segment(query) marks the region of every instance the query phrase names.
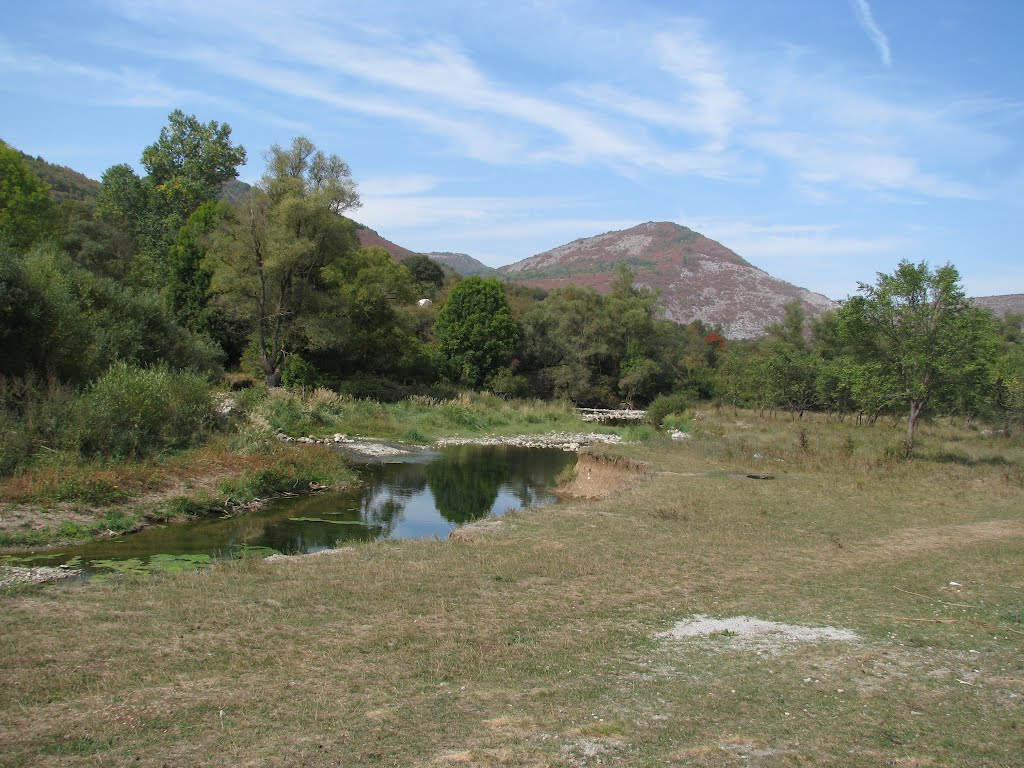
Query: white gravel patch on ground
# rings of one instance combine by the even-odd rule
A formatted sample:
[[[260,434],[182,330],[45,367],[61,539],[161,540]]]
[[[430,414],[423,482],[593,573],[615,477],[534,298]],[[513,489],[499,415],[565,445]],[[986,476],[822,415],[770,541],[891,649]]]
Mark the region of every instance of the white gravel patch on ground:
[[[301,554],[288,555],[280,553],[273,554],[263,559],[265,563],[282,562],[294,562],[303,559],[322,556],[331,556],[354,551],[354,548],[350,546],[335,548],[329,548]]]
[[[659,639],[673,640],[683,640],[699,638],[714,638],[728,643],[730,647],[768,651],[775,651],[786,645],[797,643],[838,642],[857,642],[861,637],[851,630],[829,626],[815,627],[768,621],[746,616],[740,616],[718,619],[704,615],[698,614],[676,623],[672,629],[657,635]]]
[[[78,569],[71,568],[36,566],[38,567],[0,566],[0,589],[7,588],[19,584],[32,584],[49,583],[76,576],[80,573]]]
[[[549,433],[535,435],[472,437],[448,437],[438,439],[434,444],[439,447],[458,445],[480,445],[489,446],[506,445],[535,448],[560,448],[567,451],[578,451],[582,446],[595,443],[612,444],[622,443],[622,436],[613,434],[585,433]]]

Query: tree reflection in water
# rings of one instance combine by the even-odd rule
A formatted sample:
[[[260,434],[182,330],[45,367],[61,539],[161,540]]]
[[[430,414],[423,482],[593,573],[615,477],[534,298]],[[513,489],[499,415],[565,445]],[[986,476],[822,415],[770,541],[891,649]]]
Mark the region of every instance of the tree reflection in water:
[[[63,549],[49,558],[32,562],[38,565],[57,565],[77,556],[88,570],[89,561],[125,558],[146,558],[158,554],[226,556],[243,548],[269,548],[288,554],[310,552],[355,542],[386,538],[444,538],[456,526],[492,514],[554,500],[546,491],[575,455],[557,450],[486,446],[464,446],[445,449],[436,455],[406,462],[362,467],[360,485],[345,491],[273,500],[261,509],[236,516],[206,518],[176,525],[154,526],[124,538],[102,539]]]

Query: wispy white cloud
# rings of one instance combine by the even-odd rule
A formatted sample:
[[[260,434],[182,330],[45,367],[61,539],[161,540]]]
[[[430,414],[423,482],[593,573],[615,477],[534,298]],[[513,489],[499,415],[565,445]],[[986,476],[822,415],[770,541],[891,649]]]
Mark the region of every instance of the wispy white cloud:
[[[194,63],[200,59],[218,71],[262,87],[312,98],[336,108],[395,119],[448,138],[455,150],[475,158],[495,163],[605,165],[628,175],[636,169],[726,178],[741,166],[734,160],[718,153],[735,117],[732,96],[718,92],[720,76],[711,66],[712,54],[691,32],[679,39],[659,38],[663,67],[697,92],[688,102],[693,127],[711,135],[711,147],[667,145],[652,139],[638,122],[613,119],[540,89],[525,90],[494,80],[456,46],[439,42],[375,37],[370,43],[351,38],[360,32],[348,29],[349,37],[332,28],[330,35],[312,14],[284,13],[272,5],[255,4],[238,14],[220,4],[175,2],[174,7],[179,23],[187,23],[190,30],[211,30],[247,44],[181,47],[126,41],[124,45],[146,46],[146,51]],[[147,12],[170,7],[164,0],[147,2]],[[143,21],[145,17],[134,5],[123,12]],[[687,54],[684,46],[694,46],[696,54]]]
[[[901,235],[885,235],[874,237],[856,237],[846,234],[841,226],[833,224],[762,224],[750,221],[714,218],[691,218],[689,226],[712,238],[726,243],[740,254],[756,258],[784,259],[806,265],[809,259],[815,260],[837,256],[851,256],[894,252],[907,245],[908,237]]]
[[[731,85],[721,63],[724,57],[701,36],[694,23],[680,25],[677,30],[656,35],[653,41],[660,67],[678,80],[685,87],[681,95],[682,106],[690,112],[696,125],[712,139],[712,150],[726,147],[735,125],[745,117],[744,96]]]
[[[859,23],[877,49],[882,62],[888,68],[892,63],[890,46],[887,36],[875,20],[871,7],[867,0],[851,0],[852,6]]]
[[[560,82],[515,82],[497,77],[484,56],[449,36],[421,32],[414,36],[342,22],[329,4],[307,3],[297,11],[272,2],[212,3],[202,0],[111,0],[141,33],[121,36],[121,45],[204,68],[222,78],[281,96],[328,107],[340,123],[354,115],[392,121],[442,140],[431,151],[506,166],[607,168],[641,183],[652,174],[778,184],[780,169],[807,200],[830,201],[849,191],[945,198],[983,197],[964,172],[981,161],[989,164],[1008,143],[1005,126],[992,126],[994,120],[1019,120],[1021,109],[989,99],[900,98],[865,92],[812,56],[788,57],[792,67],[779,63],[778,51],[740,52],[715,39],[700,20],[674,17],[655,27],[640,21],[615,31],[618,60],[626,70],[592,65]],[[867,0],[852,0],[854,10],[886,62],[891,60],[887,38],[875,21]],[[177,24],[194,42],[184,45],[165,34],[167,24]],[[602,51],[593,49],[591,59],[600,61]],[[154,17],[162,20],[160,29],[151,28]],[[587,52],[574,50],[576,61]]]
[[[437,188],[441,182],[437,177],[421,174],[403,174],[405,175],[382,176],[376,176],[360,179],[359,186],[361,194],[368,197],[390,197],[416,195],[429,192]]]
[[[922,171],[915,159],[903,153],[872,145],[853,136],[831,135],[825,136],[797,131],[758,132],[749,138],[752,145],[790,164],[798,180],[812,186],[843,184],[867,191],[878,192],[904,191],[927,196],[944,198],[981,199],[985,194],[971,185],[950,180]]]
[[[171,107],[186,101],[211,101],[210,97],[198,91],[173,86],[165,82],[155,72],[128,67],[114,69],[90,66],[76,62],[16,51],[0,40],[0,70],[24,76],[32,76],[59,83],[64,94],[75,95],[82,101],[112,105],[146,107]],[[83,81],[99,88],[81,88]]]
[[[813,283],[813,289],[835,299],[841,299],[853,293],[859,280],[867,279],[876,271],[888,270],[913,247],[915,238],[911,233],[850,234],[846,225],[817,223],[795,224],[763,223],[757,220],[694,216],[690,215],[685,219],[691,227],[711,238],[723,243],[756,266],[779,278],[801,286]]]

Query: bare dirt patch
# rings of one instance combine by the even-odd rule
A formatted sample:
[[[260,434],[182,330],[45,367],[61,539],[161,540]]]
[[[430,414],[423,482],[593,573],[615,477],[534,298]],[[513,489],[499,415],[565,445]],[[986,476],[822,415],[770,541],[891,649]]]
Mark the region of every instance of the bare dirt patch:
[[[579,499],[601,499],[624,489],[651,472],[647,465],[620,457],[584,452],[579,455],[573,480],[557,490],[559,494]]]

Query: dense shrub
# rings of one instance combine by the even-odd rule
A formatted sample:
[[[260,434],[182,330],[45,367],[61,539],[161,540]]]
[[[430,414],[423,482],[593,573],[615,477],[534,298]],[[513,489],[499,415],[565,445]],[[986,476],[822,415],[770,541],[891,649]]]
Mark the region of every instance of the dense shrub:
[[[5,321],[0,326],[0,372],[9,375],[56,376],[60,381],[78,386],[97,378],[115,361],[122,360],[145,366],[165,363],[173,368],[219,373],[218,353],[209,341],[181,328],[156,294],[129,291],[108,278],[100,277],[74,264],[67,255],[45,245],[22,256],[0,248],[0,305]]]
[[[282,384],[286,387],[294,387],[311,388],[316,386],[318,376],[316,368],[312,364],[296,353],[291,353],[286,357],[282,367]]]
[[[655,427],[661,427],[666,418],[672,415],[683,415],[689,408],[691,404],[690,398],[685,393],[676,393],[660,395],[651,402],[647,409],[647,421]]]
[[[30,374],[23,377],[0,377],[0,475],[10,473],[27,463],[40,446],[55,447],[63,444],[62,431],[68,419],[73,393],[69,387],[60,384],[54,379],[43,381]]]
[[[168,449],[183,447],[197,442],[211,418],[211,404],[208,384],[202,375],[188,372],[174,372],[164,365],[153,368],[141,368],[124,363],[116,363],[75,402],[73,437],[82,454],[137,458],[153,455]]]

